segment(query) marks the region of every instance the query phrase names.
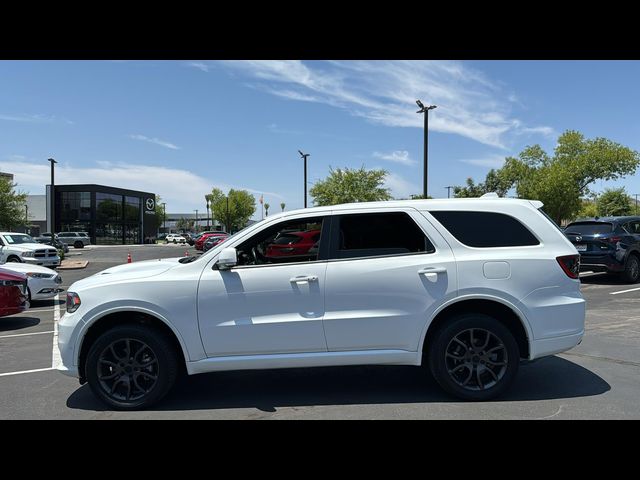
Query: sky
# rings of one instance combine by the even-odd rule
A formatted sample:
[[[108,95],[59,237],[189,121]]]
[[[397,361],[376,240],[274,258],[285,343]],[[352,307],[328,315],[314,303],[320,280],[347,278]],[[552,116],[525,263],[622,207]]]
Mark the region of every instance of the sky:
[[[602,136],[640,151],[640,61],[215,61],[197,60],[189,61],[0,61],[0,171],[13,173],[20,191],[43,195],[50,173],[48,158],[56,158],[56,184],[93,183],[158,193],[171,213],[205,212],[205,194],[215,187],[245,189],[268,202],[275,213],[284,201],[287,210],[303,207],[303,164],[297,150],[309,153],[308,187],[327,176],[331,168],[384,168],[389,172],[386,185],[397,199],[422,193],[423,119],[416,111],[415,99],[438,106],[429,113],[429,194],[437,198],[447,196],[447,186],[464,184],[467,176],[481,182],[490,168],[499,168],[507,156],[515,156],[527,145],[539,144],[551,153],[559,134],[568,129],[580,131],[589,138]],[[599,182],[592,187],[597,191],[612,186],[625,186],[629,194],[640,193],[635,175],[615,183]],[[260,204],[254,218],[261,217]]]

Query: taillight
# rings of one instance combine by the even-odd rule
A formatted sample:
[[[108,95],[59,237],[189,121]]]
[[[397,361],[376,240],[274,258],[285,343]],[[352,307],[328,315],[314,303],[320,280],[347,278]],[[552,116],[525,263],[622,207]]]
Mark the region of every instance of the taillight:
[[[580,254],[561,256],[556,258],[563,271],[567,274],[570,278],[575,279],[579,278],[580,264]]]

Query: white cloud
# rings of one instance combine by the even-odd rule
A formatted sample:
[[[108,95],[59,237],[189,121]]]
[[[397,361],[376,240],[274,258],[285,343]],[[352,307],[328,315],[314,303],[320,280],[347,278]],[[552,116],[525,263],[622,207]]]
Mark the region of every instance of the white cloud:
[[[74,122],[65,118],[55,116],[51,115],[41,114],[0,114],[0,120],[17,122],[30,123],[63,123],[71,125],[75,123]]]
[[[328,62],[274,61],[261,60],[257,61],[223,61],[221,65],[255,78],[255,87],[290,100],[324,103],[348,110],[351,114],[379,124],[396,127],[423,127],[423,116],[416,114],[415,100],[419,99],[439,106],[429,114],[430,130],[461,135],[487,145],[504,148],[508,141],[507,135],[520,133],[524,127],[527,133],[547,133],[551,127],[541,126],[525,127],[511,112],[516,94],[502,93],[501,88],[482,74],[458,62],[448,61],[336,61]]]
[[[186,65],[190,67],[196,68],[204,72],[208,72],[209,71],[209,67],[210,66],[205,63],[201,62],[190,62]]]
[[[413,183],[396,173],[390,172],[386,177],[384,187],[389,188],[393,197],[396,198],[404,198],[408,199],[412,194],[422,194],[422,187]]]
[[[492,168],[501,168],[503,165],[506,157],[501,155],[490,155],[483,158],[465,159],[458,160],[461,162],[481,167]]]
[[[414,159],[410,158],[409,152],[405,150],[401,151],[395,151],[388,153],[374,152],[373,155],[376,158],[402,164],[404,165],[411,166],[418,164]]]
[[[177,150],[181,149],[177,145],[157,138],[151,138],[143,135],[137,134],[129,134],[129,138],[137,140],[143,141],[162,146],[170,149]]]
[[[215,186],[227,192],[230,188],[247,190],[256,197],[257,215],[259,216],[260,206],[257,201],[261,194],[286,202],[284,197],[275,193],[237,185],[231,185],[212,180],[183,169],[99,161],[95,167],[83,167],[61,162],[56,167],[56,184],[97,184],[151,192],[159,194],[167,204],[168,211],[175,213],[187,213],[196,208],[205,210],[204,195]],[[22,157],[14,155],[5,161],[0,160],[0,171],[13,173],[19,190],[25,191],[31,194],[45,194],[45,185],[50,182],[50,167],[48,163],[27,161]]]

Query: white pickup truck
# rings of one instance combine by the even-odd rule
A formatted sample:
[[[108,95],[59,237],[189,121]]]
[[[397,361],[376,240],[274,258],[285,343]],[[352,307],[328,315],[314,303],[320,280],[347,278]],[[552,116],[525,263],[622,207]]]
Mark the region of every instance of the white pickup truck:
[[[18,262],[54,268],[60,265],[60,258],[56,249],[47,245],[37,243],[33,238],[26,234],[9,232],[0,232],[0,264],[11,262]]]

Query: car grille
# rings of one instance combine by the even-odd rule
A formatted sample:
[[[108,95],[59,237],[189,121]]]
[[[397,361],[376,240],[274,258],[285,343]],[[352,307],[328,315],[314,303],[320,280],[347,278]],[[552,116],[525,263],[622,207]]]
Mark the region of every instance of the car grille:
[[[34,254],[35,259],[36,258],[48,258],[57,256],[57,250],[53,249],[48,249],[44,250],[36,250]]]

